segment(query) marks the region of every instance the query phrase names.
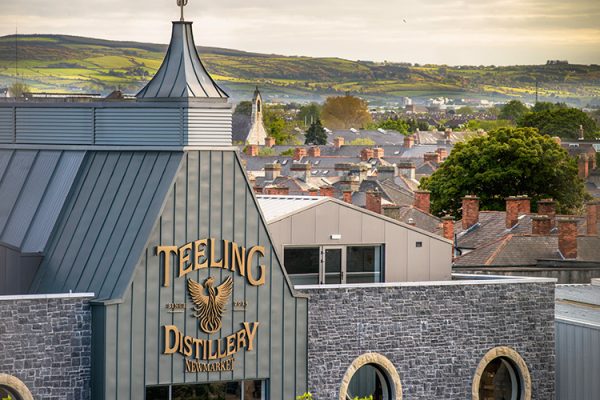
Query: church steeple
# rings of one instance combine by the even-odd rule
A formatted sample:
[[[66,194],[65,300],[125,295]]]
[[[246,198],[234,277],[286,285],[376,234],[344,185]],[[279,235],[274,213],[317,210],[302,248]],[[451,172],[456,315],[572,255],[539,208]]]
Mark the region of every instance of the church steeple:
[[[172,36],[168,50],[161,66],[150,82],[135,96],[139,99],[192,98],[218,98],[225,99],[229,97],[211,77],[202,63],[197,52],[193,37],[192,22],[184,20],[173,22]],[[179,0],[178,4],[183,8],[184,0]]]

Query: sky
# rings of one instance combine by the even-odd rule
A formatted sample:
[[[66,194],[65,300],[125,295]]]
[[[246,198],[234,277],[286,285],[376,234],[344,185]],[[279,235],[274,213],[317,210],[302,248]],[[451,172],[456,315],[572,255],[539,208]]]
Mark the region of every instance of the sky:
[[[185,12],[186,19],[194,22],[196,44],[273,54],[344,58],[348,59],[457,65],[492,65],[543,64],[549,59],[563,59],[573,63],[600,64],[600,0],[301,0],[190,0]],[[16,33],[65,34],[99,38],[159,43],[169,43],[170,21],[179,19],[179,10],[174,0],[0,0],[0,36]]]

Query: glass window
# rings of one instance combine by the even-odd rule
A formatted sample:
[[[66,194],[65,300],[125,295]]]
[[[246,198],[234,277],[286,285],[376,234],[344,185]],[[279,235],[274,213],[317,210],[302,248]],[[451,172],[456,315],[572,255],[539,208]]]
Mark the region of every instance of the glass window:
[[[347,399],[364,398],[371,398],[374,400],[389,400],[391,391],[389,383],[386,376],[377,368],[373,365],[367,364],[358,369],[353,376],[348,386]]]
[[[293,284],[299,285],[319,284],[320,251],[319,247],[303,248],[296,248],[293,247],[284,249],[284,263],[287,273],[289,274]]]
[[[382,246],[349,246],[347,249],[347,283],[367,283],[382,282],[382,265],[381,261],[382,257]]]
[[[169,386],[156,386],[154,387],[147,387],[146,390],[146,400],[168,400],[169,398]]]
[[[171,388],[173,394],[169,398],[169,386],[146,387],[146,400],[264,400],[265,386],[265,381],[255,381],[221,382],[206,384],[173,385]]]
[[[500,357],[491,361],[486,367],[481,376],[479,391],[479,400],[501,400],[506,399],[517,400],[522,398],[521,395],[520,374],[518,374],[518,370],[508,358]]]

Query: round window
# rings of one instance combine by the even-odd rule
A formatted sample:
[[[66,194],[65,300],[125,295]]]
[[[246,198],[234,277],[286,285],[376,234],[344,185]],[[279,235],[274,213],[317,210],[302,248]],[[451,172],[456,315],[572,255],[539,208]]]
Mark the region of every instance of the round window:
[[[383,372],[375,365],[367,364],[358,369],[353,376],[348,386],[347,399],[355,399],[390,400],[391,386],[384,372]]]
[[[479,396],[480,400],[518,400],[522,399],[522,392],[523,388],[521,375],[517,368],[511,360],[505,357],[499,357],[491,361],[485,368],[481,377],[479,389]]]

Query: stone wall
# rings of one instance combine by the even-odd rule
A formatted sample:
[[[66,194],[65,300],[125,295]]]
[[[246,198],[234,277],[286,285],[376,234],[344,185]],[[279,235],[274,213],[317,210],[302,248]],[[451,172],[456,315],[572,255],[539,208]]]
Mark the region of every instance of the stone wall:
[[[24,295],[22,299],[11,297],[0,298],[0,374],[4,373],[20,379],[30,390],[34,399],[55,400],[86,400],[90,398],[91,336],[91,310],[86,298],[69,296],[65,298],[44,298]]]
[[[454,281],[445,285],[420,285],[400,284],[396,286],[357,288],[300,289],[309,295],[309,387],[317,400],[338,399],[341,383],[348,368],[357,357],[370,352],[381,354],[391,361],[399,374],[404,399],[470,399],[474,375],[479,363],[489,350],[498,346],[507,346],[518,352],[528,366],[532,381],[533,399],[546,400],[554,399],[555,361],[554,336],[554,282],[529,280],[524,283],[488,283],[493,281],[465,283]]]

